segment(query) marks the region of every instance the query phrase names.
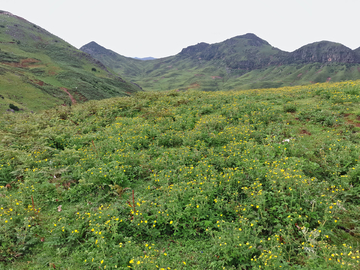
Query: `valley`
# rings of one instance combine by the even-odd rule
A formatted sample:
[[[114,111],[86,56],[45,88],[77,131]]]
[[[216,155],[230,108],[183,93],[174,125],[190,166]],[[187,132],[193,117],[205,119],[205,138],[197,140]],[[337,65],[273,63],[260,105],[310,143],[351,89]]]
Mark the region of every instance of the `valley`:
[[[352,50],[338,43],[324,41],[306,45],[291,53],[282,51],[273,47],[269,43],[253,34],[241,35],[216,44],[201,43],[185,48],[179,53],[173,56],[147,61],[142,61],[123,56],[113,51],[106,49],[95,42],[91,42],[80,49],[111,68],[118,74],[140,85],[144,90],[151,91],[179,89],[180,90],[197,89],[203,91],[233,90],[276,87],[313,84],[331,81],[335,82],[360,79],[360,58],[359,49]]]

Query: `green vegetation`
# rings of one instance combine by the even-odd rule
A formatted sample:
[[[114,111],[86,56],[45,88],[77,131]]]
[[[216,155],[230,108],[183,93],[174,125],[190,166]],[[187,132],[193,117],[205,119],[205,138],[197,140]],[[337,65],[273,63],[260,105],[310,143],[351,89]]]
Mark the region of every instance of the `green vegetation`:
[[[0,121],[0,264],[5,269],[241,269],[359,269],[359,248],[360,130],[360,81],[343,83],[314,85],[262,90],[215,92],[186,91],[140,92],[134,96],[92,101],[69,107],[64,107],[33,114],[7,114]]]
[[[91,57],[43,29],[13,15],[0,14],[0,59],[0,94],[7,99],[0,100],[0,114],[4,113],[11,102],[26,112],[48,109],[61,104],[71,105],[71,96],[77,103],[95,99],[102,99],[117,96],[127,96],[140,90],[136,85],[126,82],[113,72]]]
[[[265,41],[252,34],[241,35],[216,44],[210,44],[202,43],[185,48],[177,55],[149,61],[142,61],[122,56],[93,42],[83,46],[81,50],[90,54],[120,75],[138,84],[145,90],[154,91],[176,89],[182,90],[195,89],[206,91],[212,91],[242,89],[257,89],[299,85],[305,85],[330,81],[335,82],[360,79],[360,58],[359,49],[353,51],[341,44],[323,41],[307,45],[291,53],[285,52],[275,48]]]

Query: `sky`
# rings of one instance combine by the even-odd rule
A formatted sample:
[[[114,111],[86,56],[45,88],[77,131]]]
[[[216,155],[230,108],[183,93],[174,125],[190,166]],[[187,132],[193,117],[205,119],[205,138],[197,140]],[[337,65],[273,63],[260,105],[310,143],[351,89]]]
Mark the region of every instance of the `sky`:
[[[2,0],[0,4],[0,10],[8,11],[29,21],[47,30],[78,48],[92,41],[106,48],[128,57],[152,57],[159,58],[178,54],[183,48],[202,42],[211,43],[217,43],[236,36],[248,33],[253,33],[279,49],[291,52],[307,44],[319,41],[326,40],[340,43],[352,49],[360,48],[360,35],[358,35],[360,0],[220,0],[93,0]]]

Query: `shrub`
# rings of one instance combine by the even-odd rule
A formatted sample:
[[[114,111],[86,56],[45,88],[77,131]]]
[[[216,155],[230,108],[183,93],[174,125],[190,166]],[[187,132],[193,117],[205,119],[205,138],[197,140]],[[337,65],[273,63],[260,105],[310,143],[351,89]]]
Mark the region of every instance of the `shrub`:
[[[19,109],[16,105],[10,104],[9,103],[9,108],[15,111],[19,111]]]
[[[296,105],[294,104],[288,103],[290,104],[285,104],[284,107],[284,112],[288,112],[292,113],[296,112],[297,108],[296,110]]]

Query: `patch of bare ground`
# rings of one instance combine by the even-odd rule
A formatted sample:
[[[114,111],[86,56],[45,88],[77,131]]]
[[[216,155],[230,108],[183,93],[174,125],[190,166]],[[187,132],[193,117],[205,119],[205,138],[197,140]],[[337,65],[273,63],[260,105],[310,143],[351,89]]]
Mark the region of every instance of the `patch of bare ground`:
[[[40,62],[39,60],[30,58],[28,58],[26,59],[19,60],[21,61],[17,63],[11,63],[5,62],[1,64],[3,64],[13,67],[28,68],[32,66],[35,66],[31,64]]]
[[[188,90],[191,89],[197,88],[201,86],[197,83],[194,83],[192,84],[188,87],[187,88]]]
[[[67,93],[69,96],[71,100],[73,105],[77,104],[76,100],[74,98],[69,92],[67,88],[61,87],[60,88],[60,89]]]
[[[303,129],[300,131],[300,135],[301,134],[309,135],[310,137],[311,133],[305,129]]]
[[[34,79],[30,79],[30,81],[40,86],[43,86],[45,83],[43,81]]]
[[[350,116],[354,114],[344,114],[343,116],[346,120],[346,122],[345,123],[349,125],[354,125],[352,126],[360,127],[360,122],[356,122],[350,119],[346,119]],[[359,121],[360,121],[360,116],[356,116],[356,120]]]

